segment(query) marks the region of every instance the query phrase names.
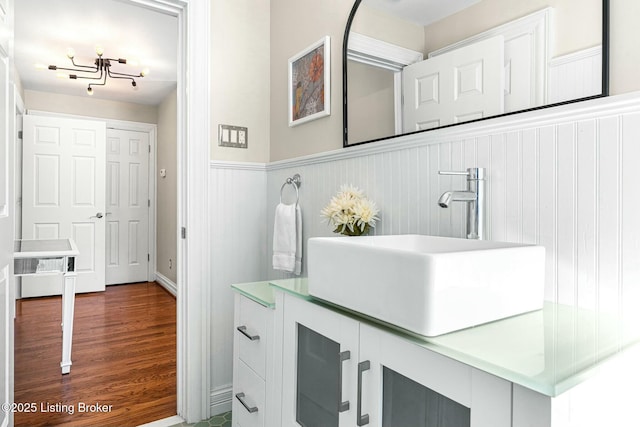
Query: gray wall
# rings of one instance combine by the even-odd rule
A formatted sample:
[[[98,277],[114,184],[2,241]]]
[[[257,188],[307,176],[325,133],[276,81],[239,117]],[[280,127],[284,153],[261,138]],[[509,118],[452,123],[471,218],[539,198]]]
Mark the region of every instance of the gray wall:
[[[25,97],[24,102],[27,110],[36,110],[75,115],[136,122],[149,123],[157,123],[157,107],[148,105],[105,100],[84,96],[75,96],[30,90],[24,90]]]
[[[175,89],[158,107],[158,118],[156,170],[157,205],[156,216],[156,271],[164,276],[176,285],[177,281],[177,146],[177,93]],[[166,169],[166,177],[162,178],[159,173],[160,169]]]

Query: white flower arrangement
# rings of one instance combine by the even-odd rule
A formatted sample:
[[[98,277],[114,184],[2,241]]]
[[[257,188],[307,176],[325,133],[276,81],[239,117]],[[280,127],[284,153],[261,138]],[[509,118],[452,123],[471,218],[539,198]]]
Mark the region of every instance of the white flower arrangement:
[[[335,233],[339,233],[351,236],[359,236],[367,233],[371,227],[375,227],[375,222],[380,219],[378,216],[379,210],[374,202],[367,199],[359,188],[351,185],[342,185],[339,192],[332,198],[327,206],[321,210],[321,214],[333,228]]]

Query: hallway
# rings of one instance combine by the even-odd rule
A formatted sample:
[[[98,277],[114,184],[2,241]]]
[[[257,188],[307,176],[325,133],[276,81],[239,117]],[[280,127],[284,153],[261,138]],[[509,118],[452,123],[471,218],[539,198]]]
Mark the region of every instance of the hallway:
[[[106,292],[76,295],[71,374],[60,375],[61,329],[61,297],[50,297],[18,300],[15,326],[15,403],[23,405],[25,410],[15,413],[15,426],[68,425],[135,426],[176,414],[176,299],[155,282],[106,287]]]

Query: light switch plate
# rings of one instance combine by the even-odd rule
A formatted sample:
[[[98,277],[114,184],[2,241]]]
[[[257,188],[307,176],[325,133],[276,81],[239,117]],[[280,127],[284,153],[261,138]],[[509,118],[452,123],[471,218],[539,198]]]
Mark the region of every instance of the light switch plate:
[[[220,124],[218,131],[218,145],[224,147],[243,148],[247,148],[248,144],[248,128],[244,127]]]

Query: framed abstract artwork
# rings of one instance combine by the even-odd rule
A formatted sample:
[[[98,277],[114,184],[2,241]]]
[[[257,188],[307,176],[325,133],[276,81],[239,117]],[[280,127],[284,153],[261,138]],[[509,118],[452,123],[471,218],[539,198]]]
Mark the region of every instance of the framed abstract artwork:
[[[289,59],[288,64],[289,118],[289,126],[295,126],[330,114],[330,37],[326,36]]]

